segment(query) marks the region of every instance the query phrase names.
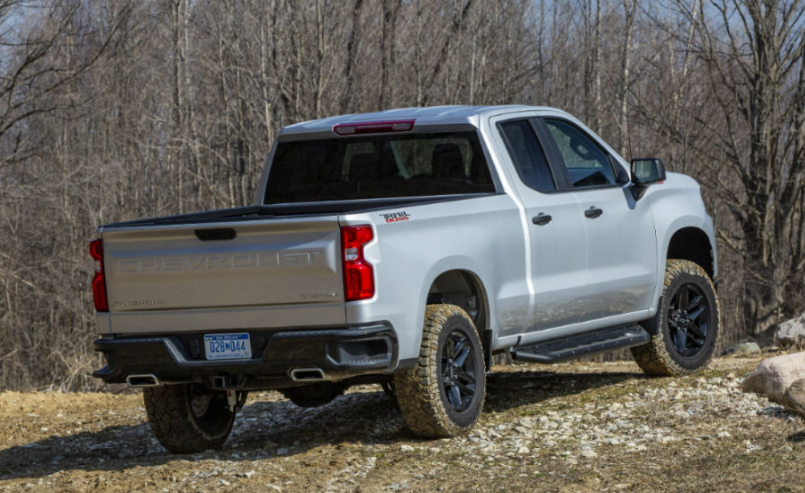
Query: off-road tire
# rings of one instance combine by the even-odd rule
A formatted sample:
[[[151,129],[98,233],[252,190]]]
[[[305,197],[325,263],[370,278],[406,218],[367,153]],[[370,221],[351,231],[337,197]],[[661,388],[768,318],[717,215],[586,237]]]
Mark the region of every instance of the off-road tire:
[[[280,391],[286,398],[296,405],[303,408],[312,408],[321,406],[327,404],[343,394],[346,390],[347,386],[339,383],[325,382],[320,382],[307,385],[282,389]]]
[[[466,312],[457,306],[445,304],[427,305],[419,355],[416,366],[395,376],[396,395],[398,403],[408,427],[418,436],[429,438],[451,437],[460,435],[469,431],[479,418],[484,403],[486,378],[482,345],[475,326]],[[448,337],[457,332],[461,336],[466,337],[472,358],[468,356],[466,360],[472,366],[475,383],[475,389],[467,408],[463,411],[456,411],[450,404],[442,379],[442,357]]]
[[[720,314],[717,294],[710,277],[699,265],[687,260],[669,259],[666,264],[664,286],[662,296],[658,310],[654,318],[644,323],[644,326],[652,336],[647,344],[631,348],[632,355],[637,364],[646,374],[654,376],[681,376],[694,373],[704,368],[711,360],[717,345],[720,334]],[[698,353],[691,357],[685,357],[675,349],[669,326],[669,317],[670,303],[680,287],[691,284],[700,290],[708,304],[709,313],[708,328],[704,343]]]
[[[206,391],[212,393],[207,408],[200,417],[194,412],[191,405],[191,393],[201,393],[205,388],[191,384],[182,384],[145,388],[143,392],[144,404],[150,426],[155,436],[162,446],[170,452],[178,454],[195,453],[210,449],[221,449],[231,431],[236,413],[229,410],[225,391]]]

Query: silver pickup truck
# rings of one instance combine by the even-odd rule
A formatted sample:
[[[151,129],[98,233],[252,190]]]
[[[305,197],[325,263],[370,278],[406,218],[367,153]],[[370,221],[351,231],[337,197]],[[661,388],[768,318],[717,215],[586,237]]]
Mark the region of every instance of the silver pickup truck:
[[[300,407],[326,404],[354,384],[377,383],[396,398],[409,428],[422,437],[445,437],[464,433],[476,423],[484,403],[486,373],[493,355],[508,352],[516,360],[551,363],[628,347],[645,373],[676,376],[703,368],[714,353],[719,331],[714,230],[694,179],[666,171],[659,159],[634,159],[630,164],[577,119],[553,108],[518,106],[407,108],[304,122],[283,129],[271,153],[253,206],[104,225],[89,248],[97,269],[92,285],[100,337],[94,344],[108,364],[93,374],[107,382],[143,387],[148,420],[159,441],[171,452],[185,453],[223,446],[248,391],[278,389]]]

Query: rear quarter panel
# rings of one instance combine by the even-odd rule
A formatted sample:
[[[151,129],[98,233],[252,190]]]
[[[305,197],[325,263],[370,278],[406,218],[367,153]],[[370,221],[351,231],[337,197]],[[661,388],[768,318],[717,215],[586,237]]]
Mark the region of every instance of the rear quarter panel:
[[[364,253],[375,269],[376,293],[373,299],[347,304],[347,321],[354,324],[388,320],[398,333],[401,360],[418,356],[427,297],[430,286],[441,273],[456,269],[467,271],[480,280],[486,292],[490,324],[493,330],[500,324],[528,324],[529,299],[524,261],[526,254],[519,214],[515,204],[507,195],[503,194],[455,201],[403,207],[399,209],[342,216],[342,225],[373,224],[375,229],[375,239],[365,247]],[[384,214],[407,213],[407,219],[386,222]]]

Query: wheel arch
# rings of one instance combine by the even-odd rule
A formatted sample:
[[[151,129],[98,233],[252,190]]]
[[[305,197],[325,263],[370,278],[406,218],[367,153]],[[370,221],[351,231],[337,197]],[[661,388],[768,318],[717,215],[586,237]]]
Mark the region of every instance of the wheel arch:
[[[665,260],[672,259],[688,260],[702,267],[711,279],[715,281],[715,267],[714,250],[709,237],[705,231],[700,228],[690,226],[681,228],[674,232],[669,241],[666,250]]]
[[[483,345],[486,363],[489,367],[491,360],[492,333],[490,300],[485,286],[480,276],[470,270],[462,268],[457,268],[444,271],[437,275],[430,284],[427,294],[426,305],[440,303],[456,305],[463,309],[472,319]]]

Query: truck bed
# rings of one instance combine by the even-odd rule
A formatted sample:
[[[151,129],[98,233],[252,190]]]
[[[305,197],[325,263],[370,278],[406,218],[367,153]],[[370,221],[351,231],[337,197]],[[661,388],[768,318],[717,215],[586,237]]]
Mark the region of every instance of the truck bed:
[[[206,225],[210,224],[293,217],[312,217],[327,215],[365,212],[412,204],[420,205],[430,203],[461,200],[491,194],[471,194],[436,196],[420,197],[405,197],[348,201],[319,202],[299,204],[249,206],[153,218],[149,218],[123,222],[108,224],[101,227],[101,232],[113,229],[146,226]]]
[[[284,327],[334,327],[346,324],[339,216],[348,213],[395,209],[406,204],[421,204],[468,199],[479,195],[475,194],[414,198],[373,199],[345,202],[252,206],[117,223],[101,227],[110,312],[98,315],[101,326],[116,334],[136,334],[196,330],[221,330]]]

